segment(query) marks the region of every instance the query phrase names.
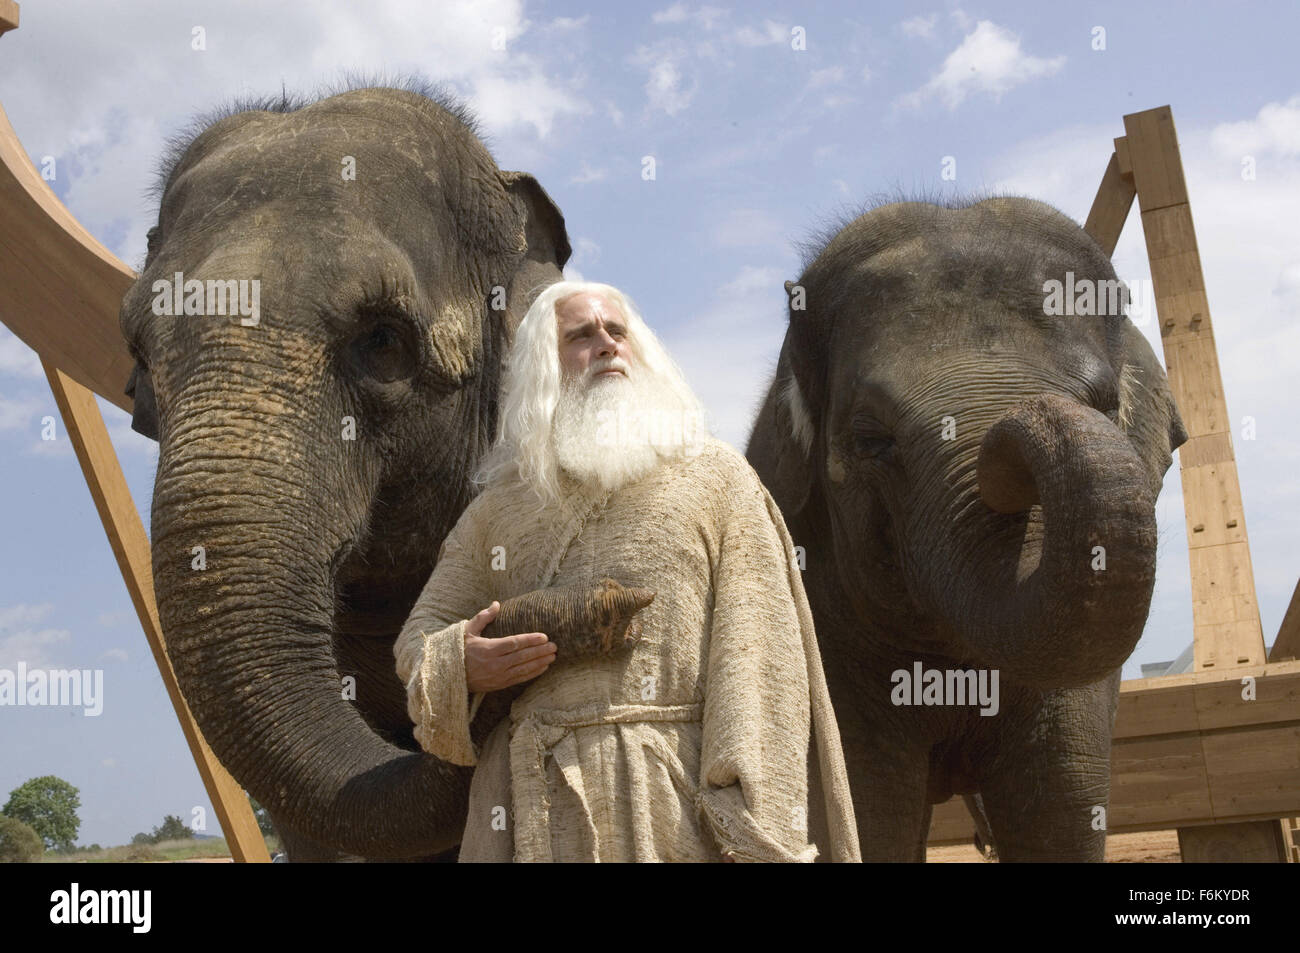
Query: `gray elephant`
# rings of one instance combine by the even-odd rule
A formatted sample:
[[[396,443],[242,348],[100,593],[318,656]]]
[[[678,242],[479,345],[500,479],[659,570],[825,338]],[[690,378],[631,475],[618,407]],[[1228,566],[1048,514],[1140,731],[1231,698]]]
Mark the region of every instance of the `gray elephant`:
[[[932,805],[957,794],[980,796],[1001,858],[1006,861],[1102,860],[1112,735],[1121,667],[1143,631],[1153,586],[1157,539],[1154,504],[1173,450],[1187,439],[1160,362],[1124,312],[1121,287],[1106,255],[1076,223],[1046,204],[1022,198],[993,198],[969,204],[892,203],[861,214],[814,251],[790,293],[790,321],[775,376],[748,443],[748,458],[770,489],[807,558],[804,577],[842,734],[865,860],[923,861]],[[970,696],[991,685],[987,704]]]
[[[465,822],[469,775],[418,750],[391,647],[434,564],[441,542],[473,495],[472,470],[495,434],[502,359],[533,295],[559,278],[570,249],[562,215],[531,175],[500,171],[463,109],[431,88],[411,82],[402,88],[355,88],[309,102],[282,97],[228,108],[176,142],[160,177],[161,207],[141,275],[122,302],[121,329],[138,364],[127,389],[135,401],[134,427],[161,442],[152,507],[152,565],[162,626],[182,691],[210,747],[236,779],[267,808],[293,859],[431,857],[456,846]]]

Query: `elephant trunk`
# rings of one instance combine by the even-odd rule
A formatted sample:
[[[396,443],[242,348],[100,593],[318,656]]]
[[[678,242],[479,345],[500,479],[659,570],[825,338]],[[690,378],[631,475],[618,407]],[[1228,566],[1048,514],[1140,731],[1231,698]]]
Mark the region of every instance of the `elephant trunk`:
[[[1125,435],[1102,413],[1059,395],[1040,395],[1019,404],[989,427],[980,446],[975,473],[980,504],[969,499],[950,529],[962,539],[952,547],[964,564],[930,567],[925,582],[947,619],[980,660],[1019,682],[1046,690],[1092,684],[1119,668],[1137,643],[1146,620],[1154,579],[1157,531],[1148,474]]]
[[[358,522],[340,511],[344,494],[307,499],[301,489],[332,480],[321,454],[304,449],[322,444],[298,438],[296,453],[268,440],[232,456],[231,440],[246,440],[248,431],[194,412],[163,442],[153,502],[153,567],[161,619],[178,682],[206,740],[221,762],[263,806],[304,835],[357,855],[395,858],[433,855],[457,844],[463,827],[470,775],[431,756],[398,748],[375,733],[346,696],[333,650],[336,569],[349,544],[338,528]]]

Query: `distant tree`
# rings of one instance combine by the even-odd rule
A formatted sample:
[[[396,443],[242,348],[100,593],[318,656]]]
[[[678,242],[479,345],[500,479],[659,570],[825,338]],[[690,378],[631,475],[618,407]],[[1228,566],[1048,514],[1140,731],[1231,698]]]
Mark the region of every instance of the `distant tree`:
[[[154,839],[152,835],[143,832],[139,832],[132,836],[131,843],[133,845],[148,845],[154,843]]]
[[[193,838],[195,833],[183,821],[179,816],[171,815],[166,815],[162,825],[154,828],[150,842],[155,844],[166,840]]]
[[[43,853],[43,844],[40,835],[29,825],[13,817],[0,815],[0,863],[28,863],[37,862]]]
[[[44,776],[29,780],[13,790],[0,814],[22,821],[33,829],[41,838],[45,848],[67,850],[72,848],[76,840],[80,822],[76,812],[80,805],[78,788],[55,776]]]
[[[275,835],[275,833],[269,813],[257,800],[250,795],[249,800],[259,829],[263,835]]]

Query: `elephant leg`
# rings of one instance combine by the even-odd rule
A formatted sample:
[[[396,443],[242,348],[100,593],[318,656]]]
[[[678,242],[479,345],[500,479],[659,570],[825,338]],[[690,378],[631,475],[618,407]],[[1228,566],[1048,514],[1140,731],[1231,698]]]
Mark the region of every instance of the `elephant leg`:
[[[878,713],[868,714],[846,709],[838,721],[845,753],[846,766],[858,827],[863,862],[924,862],[931,808],[927,798],[929,758],[924,746],[905,737],[897,725],[881,725]]]
[[[1041,704],[1026,712],[1006,711],[1007,721],[1000,727],[996,756],[981,780],[981,794],[1001,862],[1100,862],[1104,861],[1110,773],[1110,748],[1114,706],[1119,680],[1117,671],[1112,679],[1079,689],[1059,690],[1042,697]]]

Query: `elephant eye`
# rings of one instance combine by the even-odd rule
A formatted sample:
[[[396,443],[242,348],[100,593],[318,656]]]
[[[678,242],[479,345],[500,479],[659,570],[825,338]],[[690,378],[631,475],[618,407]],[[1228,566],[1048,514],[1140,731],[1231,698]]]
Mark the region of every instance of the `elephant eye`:
[[[868,457],[875,458],[886,458],[891,455],[895,445],[894,438],[879,425],[873,422],[868,424],[858,423],[853,426],[853,443],[858,452]]]
[[[377,317],[370,320],[352,341],[351,351],[353,360],[360,373],[380,383],[387,384],[410,378],[416,370],[416,356],[405,327],[390,318]]]

